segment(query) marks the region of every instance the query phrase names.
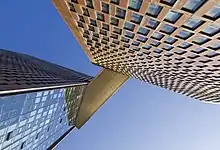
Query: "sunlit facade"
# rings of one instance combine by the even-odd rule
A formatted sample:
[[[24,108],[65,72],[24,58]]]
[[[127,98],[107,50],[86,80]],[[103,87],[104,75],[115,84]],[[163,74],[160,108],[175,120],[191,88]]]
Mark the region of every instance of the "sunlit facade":
[[[220,18],[220,3],[215,0],[122,0],[104,0],[100,1],[92,0],[53,0],[55,6],[65,21],[92,63],[112,70],[147,82],[197,99],[202,101],[220,103],[220,72],[219,68],[220,64]]]
[[[30,149],[43,150],[48,148],[52,145],[64,134],[71,128],[72,129],[74,128],[74,124],[81,101],[83,91],[86,85],[68,88],[64,88],[44,91],[30,93],[26,94],[22,94],[11,96],[0,97],[0,149],[7,150],[15,150],[21,149],[28,150]]]

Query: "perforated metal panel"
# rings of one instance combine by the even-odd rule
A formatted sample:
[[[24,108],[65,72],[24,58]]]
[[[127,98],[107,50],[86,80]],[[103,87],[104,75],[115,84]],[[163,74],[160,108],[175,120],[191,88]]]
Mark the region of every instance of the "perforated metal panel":
[[[82,47],[93,63],[118,72],[147,82],[206,102],[219,102],[220,86],[220,57],[219,53],[220,47],[220,2],[213,0],[116,0],[54,0],[54,4],[63,18],[67,23]]]

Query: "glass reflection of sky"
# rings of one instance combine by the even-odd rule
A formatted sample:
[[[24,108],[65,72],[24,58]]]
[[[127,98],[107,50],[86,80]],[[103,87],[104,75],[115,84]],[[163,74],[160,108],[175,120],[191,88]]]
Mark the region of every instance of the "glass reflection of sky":
[[[83,90],[85,86],[79,86],[65,89],[59,89],[41,92],[35,92],[26,94],[22,94],[13,96],[0,97],[0,149],[37,149],[42,150],[47,148],[69,129],[73,126],[80,102]]]

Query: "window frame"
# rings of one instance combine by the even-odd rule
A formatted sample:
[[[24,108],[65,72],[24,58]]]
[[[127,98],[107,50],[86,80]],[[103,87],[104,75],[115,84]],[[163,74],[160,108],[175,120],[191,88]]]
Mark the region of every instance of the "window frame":
[[[215,16],[211,16],[207,14],[208,13],[211,11],[213,10],[211,9],[215,9],[213,8],[218,7],[216,8],[220,10],[220,6],[219,8],[217,5],[215,6],[208,11],[207,13],[203,15],[203,17],[211,20],[214,21],[220,18],[220,13],[219,11],[217,15],[216,13]]]
[[[172,26],[168,24],[164,24],[165,25],[161,28],[163,29],[160,29],[160,32],[167,34],[169,34],[169,35],[173,33],[177,28],[177,27]],[[172,30],[170,31],[162,30],[166,27],[164,26],[172,27]]]
[[[96,12],[96,16],[97,20],[105,22],[105,18],[104,14],[100,13],[101,12]],[[102,18],[99,17],[100,15],[101,17]]]
[[[143,1],[143,0],[129,0],[128,9],[132,9],[131,10],[139,12],[140,9],[142,5]],[[137,6],[135,8],[131,6],[131,3],[134,1],[138,2],[137,3]],[[138,5],[139,5],[139,6],[138,7]]]
[[[199,32],[201,33],[208,36],[213,36],[219,33],[220,31],[220,27],[218,28],[217,26],[217,30],[211,33],[208,33],[203,30]],[[210,24],[210,25],[204,28],[205,29],[211,26],[213,26],[213,24]],[[213,28],[215,28],[214,26]]]
[[[189,0],[187,1],[186,2],[181,9],[182,10],[186,11],[190,13],[194,13],[204,5],[208,0],[199,0],[202,2],[198,4],[198,7],[197,5],[195,9],[193,8],[194,9],[185,8],[184,5],[188,2],[192,0]]]
[[[149,4],[147,10],[146,15],[157,18],[157,17],[160,13],[162,11],[163,7],[157,4],[155,4],[151,3],[150,6]],[[150,12],[149,11],[149,10],[152,5],[156,5],[153,7],[157,6],[158,7],[155,14],[153,14]]]
[[[124,29],[128,30],[133,32],[135,27],[135,25],[129,22],[125,22],[124,27]],[[126,24],[130,24],[128,25],[132,27],[131,28],[129,27],[130,28],[126,27]]]
[[[204,45],[202,44],[206,43],[212,39],[209,39],[205,37],[206,39],[206,40],[200,43],[199,44],[196,40],[195,42],[195,39],[191,42],[194,43],[198,45]],[[203,37],[205,36],[201,36],[199,37]],[[198,36],[197,38],[199,38]]]
[[[117,17],[121,19],[125,19],[126,14],[126,10],[122,9],[123,8],[116,7],[115,17]],[[118,14],[119,10],[124,13],[123,14],[122,16],[121,14],[122,13]]]
[[[131,20],[131,22],[138,24],[140,24],[143,18],[144,17],[140,15],[135,13],[132,13]]]
[[[118,26],[119,22],[119,19],[115,18],[116,17],[111,17],[110,24],[116,26]],[[116,23],[113,23],[112,20],[116,21]]]
[[[146,27],[153,29],[156,29],[160,23],[160,22],[151,18],[150,17],[147,23]],[[155,25],[153,26],[155,27],[150,26],[150,23],[148,22],[153,21]]]
[[[102,2],[102,12],[106,13],[106,14],[109,14],[109,4]],[[103,9],[106,6],[106,8],[105,9]],[[106,10],[105,10],[106,9]]]
[[[189,38],[193,35],[195,34],[193,33],[188,31],[183,29],[184,30],[180,30],[176,36],[175,34],[175,37],[185,40]],[[181,36],[180,33],[181,32],[186,32],[183,34],[187,33],[188,35],[185,37]]]
[[[164,19],[164,21],[168,22],[169,23],[175,23],[180,19],[183,14],[179,12],[172,10],[170,10],[166,15]],[[166,18],[169,13],[171,13],[171,12],[175,14],[177,14],[177,18],[176,16],[174,20],[170,20]]]
[[[147,36],[150,31],[150,30],[144,27],[139,27],[138,31],[137,32],[137,33],[142,35]],[[143,33],[140,31],[141,29],[146,30],[146,33]]]
[[[93,9],[94,9],[93,2],[92,0],[86,0],[86,7]]]

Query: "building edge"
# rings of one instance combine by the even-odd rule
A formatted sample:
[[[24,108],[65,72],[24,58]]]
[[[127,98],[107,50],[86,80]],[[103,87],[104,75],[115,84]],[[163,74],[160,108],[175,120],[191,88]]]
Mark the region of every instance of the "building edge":
[[[108,69],[103,69],[88,85],[84,91],[80,107],[77,115],[76,122],[76,126],[78,129],[82,127],[92,116],[113,94],[117,92],[120,87],[127,81],[129,77],[125,75],[121,74],[118,73]]]
[[[88,85],[88,83],[84,82],[86,83],[67,84],[67,85],[51,86],[42,87],[30,88],[20,89],[14,90],[0,91],[0,96],[4,96],[13,95],[26,93],[35,92],[47,90],[50,90],[57,89],[70,87],[84,85]]]
[[[73,126],[68,130],[58,139],[49,147],[48,146],[47,150],[54,150],[57,146],[58,145],[72,132],[75,128],[75,126]]]
[[[62,19],[63,17],[64,22],[68,25],[67,26],[73,34],[75,38],[78,42],[81,47],[86,54],[86,55],[92,63],[95,63],[96,62],[93,57],[91,53],[88,51],[86,47],[88,47],[84,44],[84,40],[81,36],[79,31],[78,30],[78,29],[73,22],[74,22],[74,19],[71,19],[72,17],[71,13],[68,10],[68,8],[66,4],[65,5],[65,1],[57,0],[52,0],[53,3],[58,12],[58,14],[59,14]]]

